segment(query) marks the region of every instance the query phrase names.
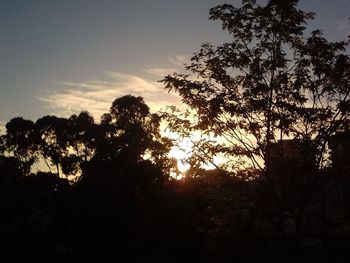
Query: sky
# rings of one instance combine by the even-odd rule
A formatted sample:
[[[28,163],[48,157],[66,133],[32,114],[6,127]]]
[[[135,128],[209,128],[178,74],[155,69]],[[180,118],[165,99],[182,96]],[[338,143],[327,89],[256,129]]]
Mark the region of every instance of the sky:
[[[208,13],[210,8],[223,3],[240,4],[241,0],[229,1],[211,0],[56,0],[0,0],[0,127],[12,118],[18,116],[35,120],[45,115],[52,114],[68,117],[72,113],[88,110],[98,119],[101,114],[108,111],[112,101],[118,97],[129,94],[142,96],[154,112],[167,105],[179,105],[180,100],[174,93],[168,93],[158,81],[168,74],[183,71],[183,65],[205,42],[220,43],[228,39],[218,22],[208,20]],[[350,0],[301,0],[300,5],[303,10],[316,12],[316,19],[310,23],[310,28],[321,28],[329,40],[345,40],[350,33]]]

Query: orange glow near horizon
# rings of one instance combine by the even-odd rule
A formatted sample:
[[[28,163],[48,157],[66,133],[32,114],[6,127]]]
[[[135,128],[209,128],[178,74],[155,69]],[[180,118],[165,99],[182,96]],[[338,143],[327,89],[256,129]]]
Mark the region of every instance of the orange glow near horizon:
[[[186,140],[181,140],[177,137],[178,142],[178,146],[173,146],[169,153],[169,156],[177,160],[177,171],[171,173],[171,176],[175,178],[175,179],[179,179],[183,178],[185,174],[190,168],[190,164],[186,162],[186,159],[191,156],[192,152],[192,149],[190,141],[185,139]]]
[[[179,172],[184,173],[190,168],[190,166],[185,160],[187,157],[188,156],[185,150],[183,150],[176,146],[171,149],[169,153],[169,156],[176,159],[177,161],[177,167],[179,171]]]
[[[201,135],[199,131],[195,132],[188,138],[182,138],[179,134],[175,132],[163,131],[163,135],[170,138],[176,142],[176,145],[172,147],[169,153],[169,157],[176,159],[177,164],[176,171],[171,172],[170,176],[178,180],[183,178],[188,170],[189,170],[191,166],[188,162],[188,159],[192,156],[193,152],[193,143],[201,139]],[[225,159],[219,156],[215,156],[212,161],[213,163],[209,162],[205,164],[202,164],[202,168],[209,170],[215,169],[216,165],[225,162]]]

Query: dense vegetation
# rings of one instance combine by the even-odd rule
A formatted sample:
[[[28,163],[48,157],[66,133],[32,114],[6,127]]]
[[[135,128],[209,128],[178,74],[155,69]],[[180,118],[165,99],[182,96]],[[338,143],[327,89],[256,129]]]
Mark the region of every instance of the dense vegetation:
[[[176,90],[195,115],[190,118],[182,118],[170,112],[152,114],[142,98],[129,95],[114,100],[109,111],[97,123],[87,111],[67,118],[46,115],[34,122],[20,117],[13,118],[6,125],[6,132],[0,138],[0,209],[1,257],[10,261],[21,260],[27,262],[90,262],[147,260],[173,262],[214,262],[269,258],[284,261],[304,257],[314,260],[345,256],[350,242],[350,178],[348,174],[350,142],[350,59],[346,52],[347,42],[328,42],[319,31],[311,32],[310,37],[304,37],[305,25],[315,15],[297,9],[297,0],[271,1],[263,8],[251,0],[245,0],[240,8],[226,4],[210,9],[210,18],[221,21],[233,40],[217,47],[205,43],[187,67],[188,75],[175,74],[167,76],[162,80],[167,88]],[[174,131],[185,137],[196,131],[201,131],[202,138],[193,142],[193,154],[187,158],[191,167],[182,180],[175,180],[170,176],[176,169],[176,161],[167,154],[175,142],[161,135],[160,124],[164,121]],[[215,169],[205,170],[203,164],[213,162],[214,156],[223,156],[225,162],[215,163]]]

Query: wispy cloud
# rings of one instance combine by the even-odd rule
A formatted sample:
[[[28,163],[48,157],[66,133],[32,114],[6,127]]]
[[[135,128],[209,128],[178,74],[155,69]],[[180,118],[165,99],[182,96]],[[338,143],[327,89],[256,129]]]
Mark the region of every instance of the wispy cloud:
[[[164,76],[180,71],[177,68],[173,67],[174,68],[168,67],[150,67],[146,69],[143,70],[151,75],[159,78],[163,78]]]
[[[184,66],[190,62],[190,55],[172,55],[167,58],[167,66],[159,67],[154,67],[150,66],[143,70],[153,76],[161,79],[165,76],[171,74],[175,72],[184,72]]]
[[[44,92],[37,98],[43,102],[51,109],[52,113],[61,116],[66,116],[86,110],[89,111],[98,121],[102,114],[108,112],[113,99],[129,94],[137,96],[142,96],[153,112],[157,111],[169,105],[181,106],[181,101],[178,95],[166,91],[163,84],[158,82],[163,77],[174,72],[183,72],[184,64],[188,62],[190,56],[185,55],[169,56],[166,65],[159,67],[152,67],[150,66],[143,70],[145,76],[140,76],[120,72],[110,71],[106,71],[101,79],[85,80],[76,82],[60,81],[55,82],[56,89]]]
[[[191,56],[189,55],[172,55],[168,57],[168,61],[172,64],[177,66],[181,68],[183,68],[184,65],[189,63],[190,61]]]
[[[118,72],[109,71],[105,73],[105,80],[93,80],[78,82],[72,82],[60,81],[55,84],[61,89],[53,91],[48,91],[37,98],[42,102],[46,103],[47,107],[51,108],[53,113],[62,116],[67,116],[81,111],[88,110],[97,120],[104,113],[108,111],[111,104],[115,98],[130,94],[137,96],[142,96],[150,107],[152,111],[156,111],[168,105],[180,104],[180,99],[174,94],[169,94],[160,83],[136,76],[131,74],[127,74]]]

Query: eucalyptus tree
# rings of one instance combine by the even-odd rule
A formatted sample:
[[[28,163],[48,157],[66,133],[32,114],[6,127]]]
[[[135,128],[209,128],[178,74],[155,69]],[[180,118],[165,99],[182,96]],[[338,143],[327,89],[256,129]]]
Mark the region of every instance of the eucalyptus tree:
[[[118,98],[113,101],[109,112],[103,115],[99,127],[100,136],[97,140],[97,146],[96,151],[98,156],[107,159],[118,157],[124,158],[129,161],[138,162],[147,158],[164,170],[169,170],[172,163],[167,156],[167,152],[169,151],[171,144],[170,140],[160,135],[160,117],[156,114],[152,114],[149,108],[145,103],[142,97],[138,97],[130,95],[127,95],[122,97]]]
[[[35,143],[34,138],[34,122],[30,120],[23,119],[22,117],[15,117],[9,121],[6,125],[6,133],[1,137],[2,142],[0,147],[3,154],[12,156],[19,161],[20,169],[23,176],[28,175],[31,171],[31,166],[37,161],[38,157],[38,149]]]
[[[68,139],[74,153],[82,159],[82,160],[87,161],[93,156],[95,146],[94,145],[96,134],[96,125],[94,119],[89,112],[83,111],[77,115],[73,114],[68,120],[69,124],[69,132],[70,137]]]
[[[39,147],[40,153],[50,172],[52,172],[52,166],[56,167],[56,172],[57,176],[60,176],[60,172],[62,168],[63,159],[68,155],[68,142],[67,138],[68,130],[68,120],[65,118],[61,118],[53,115],[49,115],[41,118],[36,121],[35,126],[36,142]]]
[[[82,164],[91,160],[95,153],[97,132],[97,125],[89,112],[83,111],[77,115],[75,114],[71,115],[68,119],[66,135],[65,137],[67,145],[66,146],[68,150],[66,154],[62,160],[62,169],[65,174],[76,175],[80,173]]]

